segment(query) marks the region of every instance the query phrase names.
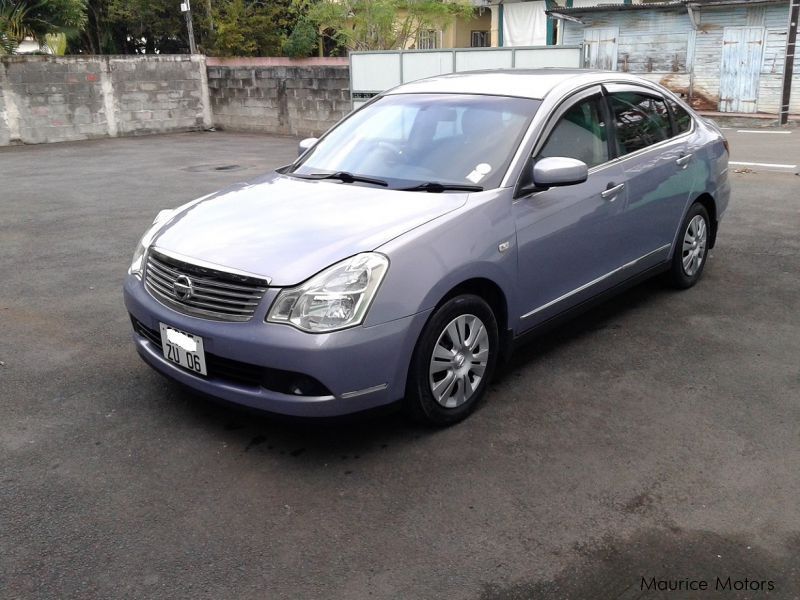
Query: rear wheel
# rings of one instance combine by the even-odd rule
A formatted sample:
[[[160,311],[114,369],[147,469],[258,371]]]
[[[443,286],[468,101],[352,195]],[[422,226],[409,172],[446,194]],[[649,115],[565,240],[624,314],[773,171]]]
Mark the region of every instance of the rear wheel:
[[[706,262],[708,249],[710,225],[709,218],[706,208],[701,203],[695,203],[691,207],[683,222],[673,258],[670,272],[672,284],[679,289],[685,289],[691,287],[700,279]]]
[[[407,388],[406,407],[416,419],[429,424],[440,426],[453,424],[466,418],[475,408],[484,394],[494,370],[498,348],[498,335],[496,319],[489,305],[481,297],[464,294],[449,300],[436,311],[427,324],[420,337],[412,359]]]

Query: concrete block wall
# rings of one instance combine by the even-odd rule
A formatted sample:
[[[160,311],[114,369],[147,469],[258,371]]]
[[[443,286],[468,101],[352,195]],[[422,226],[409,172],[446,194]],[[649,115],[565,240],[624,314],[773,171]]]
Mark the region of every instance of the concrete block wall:
[[[352,110],[348,63],[346,58],[334,58],[295,60],[274,58],[234,59],[222,59],[208,58],[208,82],[210,99],[215,125],[224,129],[283,134],[301,137],[318,136]]]
[[[8,110],[5,99],[6,94],[2,79],[0,79],[0,147],[10,144],[10,139],[11,133],[9,127]],[[1,78],[4,72],[0,70],[0,76]]]
[[[176,55],[139,57],[125,56],[70,57],[24,56],[0,57],[0,146],[16,143],[40,143],[77,140],[111,136],[195,130],[212,126],[204,57]]]

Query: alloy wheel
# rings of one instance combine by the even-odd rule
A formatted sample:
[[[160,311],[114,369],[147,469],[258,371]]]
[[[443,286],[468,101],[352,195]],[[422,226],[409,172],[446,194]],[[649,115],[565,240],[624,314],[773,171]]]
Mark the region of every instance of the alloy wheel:
[[[701,266],[705,256],[707,244],[707,227],[705,219],[700,215],[695,215],[688,224],[683,240],[682,255],[682,264],[684,272],[688,277],[692,277],[697,273]]]
[[[489,335],[483,322],[475,314],[460,315],[451,321],[440,334],[435,345],[430,359],[429,376],[430,389],[436,402],[446,408],[455,408],[467,402],[473,395],[481,382],[489,360]]]

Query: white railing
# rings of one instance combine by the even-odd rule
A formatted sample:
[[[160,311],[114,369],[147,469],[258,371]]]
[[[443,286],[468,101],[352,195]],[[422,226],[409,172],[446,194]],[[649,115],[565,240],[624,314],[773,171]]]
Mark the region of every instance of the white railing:
[[[580,46],[536,46],[530,47],[438,49],[432,50],[366,51],[350,53],[350,74],[351,96],[355,109],[377,93],[401,84],[427,77],[450,73],[476,70],[554,67],[582,67],[582,54]]]

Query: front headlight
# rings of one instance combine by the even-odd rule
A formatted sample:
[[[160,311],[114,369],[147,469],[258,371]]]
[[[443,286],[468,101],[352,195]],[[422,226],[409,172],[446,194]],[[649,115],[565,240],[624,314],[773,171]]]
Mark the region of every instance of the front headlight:
[[[317,333],[334,331],[361,324],[389,265],[388,257],[377,253],[362,253],[349,258],[326,269],[299,286],[282,290],[271,307],[267,317],[268,322],[290,324],[304,331]]]
[[[141,278],[143,273],[144,261],[146,251],[155,236],[170,217],[171,218],[175,211],[171,209],[167,209],[159,212],[152,224],[141,238],[134,253],[133,258],[128,273]]]

